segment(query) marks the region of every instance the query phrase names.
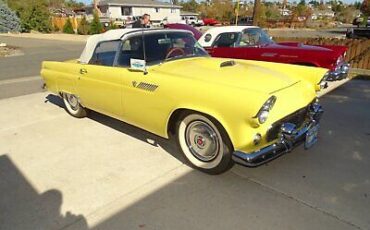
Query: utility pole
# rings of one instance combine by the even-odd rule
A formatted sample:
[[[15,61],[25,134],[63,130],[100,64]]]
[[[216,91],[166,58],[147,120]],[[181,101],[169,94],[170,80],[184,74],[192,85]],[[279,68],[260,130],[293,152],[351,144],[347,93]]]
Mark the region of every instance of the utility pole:
[[[236,10],[235,14],[236,13],[235,25],[237,26],[238,24],[239,11],[240,5],[240,0],[237,0],[237,5]]]

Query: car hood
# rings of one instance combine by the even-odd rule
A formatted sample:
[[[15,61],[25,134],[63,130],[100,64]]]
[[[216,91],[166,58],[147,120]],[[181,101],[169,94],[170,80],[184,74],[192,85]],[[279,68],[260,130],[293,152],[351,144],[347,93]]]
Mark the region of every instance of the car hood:
[[[192,58],[170,61],[151,68],[149,71],[153,71],[158,73],[187,78],[191,78],[208,83],[221,84],[227,86],[270,94],[286,88],[300,81],[284,73],[284,67],[279,71],[272,68],[262,66],[256,61],[249,61],[247,64],[245,61],[220,58],[200,57],[197,58]],[[233,65],[227,65],[230,63],[236,63]],[[226,66],[221,67],[222,64]]]

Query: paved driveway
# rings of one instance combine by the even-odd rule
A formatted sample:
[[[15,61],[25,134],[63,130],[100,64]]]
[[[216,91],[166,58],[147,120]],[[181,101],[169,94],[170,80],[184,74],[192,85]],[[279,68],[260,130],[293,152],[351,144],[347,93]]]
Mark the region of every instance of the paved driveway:
[[[322,122],[319,143],[307,152],[300,148],[266,165],[256,168],[235,167],[230,171],[220,176],[210,176],[191,169],[182,163],[182,159],[173,143],[134,127],[94,112],[87,119],[74,119],[63,110],[60,99],[47,93],[41,93],[1,100],[0,107],[0,229],[153,229],[347,229],[370,229],[370,81],[352,81],[321,98],[326,112]]]
[[[29,94],[42,91],[41,87],[42,83],[41,78],[37,77],[40,73],[41,65],[42,61],[48,60],[53,61],[62,61],[79,57],[84,47],[85,42],[72,42],[51,40],[39,39],[21,38],[0,36],[0,41],[19,48],[23,55],[3,58],[0,58],[0,99]]]

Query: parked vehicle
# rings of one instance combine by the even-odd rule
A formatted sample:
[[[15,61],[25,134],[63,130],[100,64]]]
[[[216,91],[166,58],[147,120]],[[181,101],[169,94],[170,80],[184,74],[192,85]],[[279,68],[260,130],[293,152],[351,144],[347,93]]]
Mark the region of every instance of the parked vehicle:
[[[205,26],[211,26],[220,25],[221,23],[217,20],[213,18],[203,18],[203,22]]]
[[[347,49],[345,46],[332,46],[325,45],[319,46],[305,45],[301,43],[293,42],[286,42],[276,43],[260,27],[246,26],[227,26],[212,28],[203,34],[203,36],[199,39],[199,43],[214,57],[234,58],[241,59],[256,60],[274,62],[295,64],[300,65],[313,66],[326,68],[330,70],[327,80],[329,81],[340,80],[347,77],[349,70],[349,64],[344,61]]]
[[[353,23],[352,24],[358,27],[359,27],[364,24],[365,28],[366,27],[370,26],[370,17],[367,17],[366,23],[364,23],[364,17],[356,17],[353,21]]]
[[[364,27],[362,28],[351,28],[347,29],[346,36],[348,38],[370,38],[370,27]]]
[[[183,21],[185,21],[187,25],[198,26],[203,26],[204,24],[203,20],[198,19],[198,17],[194,16],[183,16],[181,17]]]
[[[160,22],[160,26],[163,26],[169,24],[186,24],[186,21],[185,21],[180,18],[170,18],[166,17]]]
[[[253,17],[240,17],[239,16],[237,25],[240,26],[251,26],[253,23]],[[236,23],[236,18],[234,18],[230,21],[230,25],[234,25],[236,24],[235,21]]]
[[[182,152],[190,165],[204,172],[214,174],[221,173],[229,169],[235,162],[248,166],[256,166],[264,163],[290,150],[300,143],[304,143],[306,148],[311,147],[317,140],[320,117],[323,112],[316,98],[315,89],[317,84],[311,82],[313,76],[320,80],[325,74],[327,69],[264,62],[211,58],[188,31],[163,29],[157,30],[127,29],[118,29],[90,37],[79,59],[62,62],[46,61],[42,63],[41,75],[48,90],[62,97],[67,112],[78,118],[84,117],[90,109],[116,118],[165,138],[174,137]]]

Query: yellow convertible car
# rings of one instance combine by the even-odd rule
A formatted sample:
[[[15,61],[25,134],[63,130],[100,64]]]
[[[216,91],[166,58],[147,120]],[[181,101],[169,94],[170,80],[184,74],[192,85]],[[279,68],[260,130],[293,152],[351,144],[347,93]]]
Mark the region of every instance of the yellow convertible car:
[[[234,162],[247,166],[258,166],[291,150],[302,142],[307,149],[317,141],[319,121],[323,111],[316,98],[316,92],[324,83],[326,69],[265,62],[214,58],[209,57],[206,51],[199,45],[190,32],[179,30],[166,30],[118,29],[90,37],[79,59],[62,62],[45,61],[42,65],[41,74],[48,90],[62,97],[67,111],[73,116],[80,118],[86,116],[89,109],[94,110],[141,128],[165,138],[174,137],[188,162],[193,167],[210,174],[222,173],[230,168]]]

